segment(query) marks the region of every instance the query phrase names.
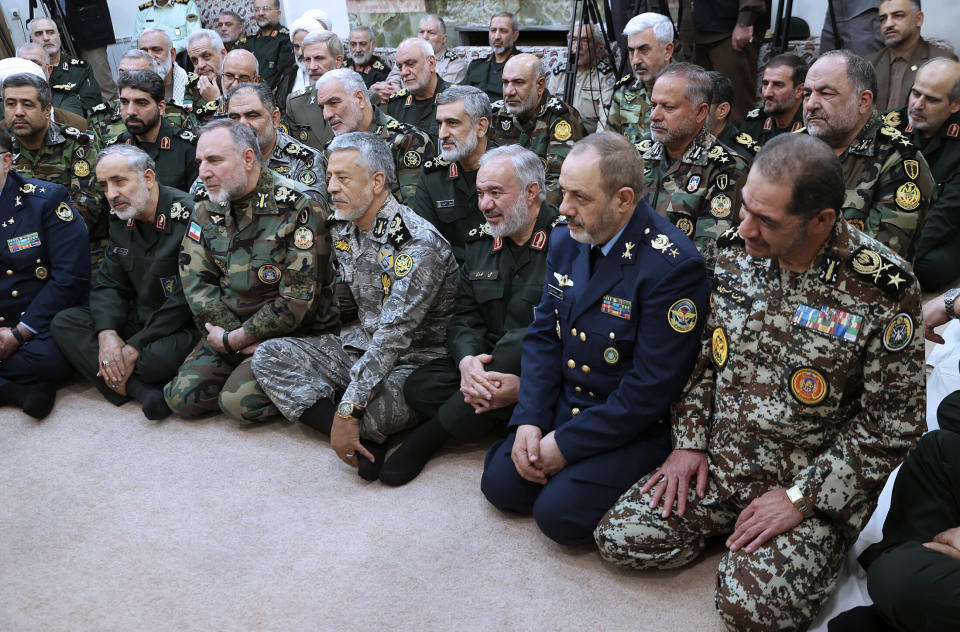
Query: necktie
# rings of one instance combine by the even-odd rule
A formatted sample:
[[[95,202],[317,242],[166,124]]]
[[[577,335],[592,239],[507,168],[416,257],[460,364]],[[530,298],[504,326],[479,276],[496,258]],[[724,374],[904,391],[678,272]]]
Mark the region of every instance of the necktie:
[[[602,250],[599,246],[591,246],[590,253],[590,277],[594,274],[598,261],[604,256]]]

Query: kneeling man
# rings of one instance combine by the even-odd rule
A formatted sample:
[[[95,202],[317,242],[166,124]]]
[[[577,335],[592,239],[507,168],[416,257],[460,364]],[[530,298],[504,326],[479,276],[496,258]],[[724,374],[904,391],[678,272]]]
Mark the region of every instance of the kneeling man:
[[[543,293],[522,345],[523,380],[509,426],[514,432],[487,453],[481,488],[490,502],[502,510],[532,514],[543,532],[558,543],[573,545],[589,541],[597,522],[634,480],[650,472],[669,451],[669,426],[663,422],[671,402],[678,397],[697,356],[701,331],[708,309],[709,284],[702,259],[692,241],[642,200],[643,164],[639,154],[622,135],[602,131],[576,143],[561,167],[559,182],[564,196],[560,209],[568,224],[554,229],[547,258]]]
[[[162,388],[173,376],[199,337],[181,286],[178,265],[180,247],[194,206],[190,195],[158,183],[155,162],[145,151],[132,145],[115,144],[100,152],[96,168],[97,180],[112,208],[109,241],[90,298],[89,307],[76,307],[59,312],[52,324],[53,336],[64,355],[79,373],[96,386],[108,401],[121,406],[130,396],[141,402],[144,415],[151,420],[163,419],[171,413],[164,401]]]
[[[679,567],[697,558],[712,535],[729,535],[719,570],[715,602],[725,624],[732,630],[805,629],[833,590],[843,557],[872,513],[887,477],[915,444],[924,426],[924,355],[919,288],[905,261],[879,242],[849,227],[840,214],[845,192],[841,162],[824,142],[806,135],[785,134],[768,141],[755,160],[743,190],[739,224],[719,238],[713,306],[703,349],[689,382],[672,415],[673,451],[663,465],[628,491],[602,520],[595,533],[603,557],[618,564],[642,569]]]
[[[335,210],[331,231],[338,275],[350,289],[358,307],[358,320],[343,326],[339,333],[307,338],[285,338],[263,342],[253,356],[253,372],[263,389],[286,419],[297,420],[330,435],[331,445],[338,457],[369,481],[377,477],[383,461],[388,436],[414,425],[415,415],[402,396],[404,381],[417,366],[444,355],[448,322],[453,311],[459,271],[451,247],[434,227],[399,202],[390,194],[395,176],[392,154],[381,138],[365,131],[338,135],[329,146],[327,190]]]

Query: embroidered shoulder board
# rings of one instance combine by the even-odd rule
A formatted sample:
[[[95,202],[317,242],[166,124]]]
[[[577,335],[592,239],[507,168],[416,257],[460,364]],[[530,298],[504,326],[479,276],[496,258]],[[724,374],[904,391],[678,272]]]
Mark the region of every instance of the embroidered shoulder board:
[[[411,234],[404,223],[401,215],[397,212],[390,222],[387,229],[388,235],[388,241],[393,244],[395,248],[399,249],[404,247],[412,238]]]
[[[754,119],[759,118],[761,112],[760,108],[757,108],[752,110],[746,114],[746,118],[750,119]]]
[[[289,96],[289,98],[293,98],[298,97],[311,92],[313,88],[309,85],[293,92]]]
[[[101,103],[92,108],[90,112],[94,112],[98,113],[107,111],[111,109],[109,105],[105,103]]]
[[[610,74],[614,72],[614,69],[605,59],[597,64],[597,69],[603,74]]]
[[[62,133],[67,136],[74,139],[82,145],[87,145],[90,141],[88,135],[73,127],[67,127],[62,129]]]
[[[193,199],[198,202],[205,200],[209,200],[209,196],[207,191],[205,187],[201,184],[200,184],[194,194]]]
[[[566,225],[567,223],[566,217],[562,215],[558,215],[553,221],[550,225],[551,229],[561,225]]]
[[[138,7],[139,10],[143,10],[152,7],[154,3],[153,2],[152,0],[149,1],[142,4]]]
[[[196,73],[189,73],[188,76],[188,85],[193,85],[199,82],[199,75]]]
[[[615,89],[628,84],[633,81],[633,75],[627,74],[618,80],[615,85]]]
[[[493,102],[491,105],[492,110],[496,112],[505,110],[505,104],[503,99]]]
[[[743,237],[740,235],[738,226],[733,226],[722,233],[717,239],[717,243],[719,247],[742,246],[745,244]]]
[[[874,285],[891,298],[899,301],[912,283],[912,275],[890,259],[868,247],[864,246],[857,249],[851,257],[848,263],[853,272]]]
[[[388,97],[388,101],[392,101],[400,99],[406,96],[407,92],[406,88],[402,88],[395,92]]]
[[[197,138],[194,133],[187,130],[183,130],[179,133],[179,137],[184,140],[190,142],[194,142]]]
[[[707,155],[707,158],[718,164],[725,164],[731,160],[731,154],[727,152],[719,142],[713,145]],[[725,161],[721,160],[725,158]]]
[[[475,242],[485,238],[492,238],[488,223],[484,222],[483,224],[469,230],[464,238],[468,242]]]
[[[238,44],[242,44],[246,43],[247,39],[247,37],[246,35],[242,35],[237,41]]]
[[[451,163],[442,159],[442,158],[438,156],[433,159],[429,160],[425,162],[423,167],[425,171],[430,172],[444,170],[448,167]]]
[[[274,196],[276,201],[282,203],[287,203],[293,205],[297,204],[301,199],[306,198],[302,193],[290,187],[280,184],[274,188]]]
[[[373,68],[377,70],[381,70],[385,69],[385,66],[378,60],[376,60],[372,65]]]
[[[69,61],[70,65],[82,67],[87,65],[87,62],[81,59],[79,59],[71,58]]]
[[[289,36],[289,30],[284,26],[280,26],[278,29],[278,33],[280,34]]]

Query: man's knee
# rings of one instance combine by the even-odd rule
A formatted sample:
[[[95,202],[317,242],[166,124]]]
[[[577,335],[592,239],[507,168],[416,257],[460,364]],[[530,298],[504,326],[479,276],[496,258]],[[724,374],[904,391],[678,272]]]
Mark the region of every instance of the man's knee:
[[[233,420],[243,423],[267,421],[278,416],[279,412],[255,379],[252,370],[250,361],[243,362],[235,369],[226,382],[220,394],[218,403],[221,411]]]
[[[547,484],[539,495],[533,507],[533,516],[540,530],[552,540],[562,545],[569,546],[583,544],[591,541],[596,519],[587,514],[577,501],[577,495],[569,493],[569,487],[554,479]]]
[[[521,478],[517,472],[510,456],[514,438],[512,433],[509,437],[495,444],[488,450],[481,479],[481,491],[490,503],[500,510],[517,513],[530,514],[537,493],[531,493],[531,486],[536,485]]]
[[[875,605],[889,622],[904,630],[923,630],[946,629],[960,618],[960,563],[938,552],[928,549],[918,542],[908,542],[890,550],[875,560],[868,570],[868,591]]]
[[[686,541],[680,533],[671,531],[666,520],[662,519],[657,510],[650,509],[646,502],[629,502],[619,501],[600,521],[593,533],[595,541],[604,560],[617,565],[640,570],[677,568],[694,560],[704,548],[706,541],[704,537],[691,536]]]

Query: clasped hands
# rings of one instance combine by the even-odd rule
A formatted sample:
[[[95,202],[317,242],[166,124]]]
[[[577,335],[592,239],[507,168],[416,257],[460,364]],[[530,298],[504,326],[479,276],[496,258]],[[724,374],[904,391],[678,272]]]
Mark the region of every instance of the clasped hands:
[[[542,485],[546,483],[549,476],[553,476],[566,466],[567,462],[557,444],[554,430],[544,436],[541,429],[537,426],[531,425],[519,425],[517,429],[514,443],[511,453],[511,458],[520,476],[529,481]]]
[[[469,404],[474,408],[476,415],[515,404],[518,399],[519,377],[513,374],[485,370],[485,365],[492,361],[493,357],[488,354],[481,354],[476,356],[466,356],[459,362],[459,368],[461,379],[460,391],[464,396],[464,402]]]
[[[139,350],[130,345],[125,343],[115,330],[103,330],[98,333],[99,349],[98,358],[99,369],[96,375],[103,379],[108,388],[121,395],[126,396],[127,394],[125,386],[134,369],[140,354]]]

